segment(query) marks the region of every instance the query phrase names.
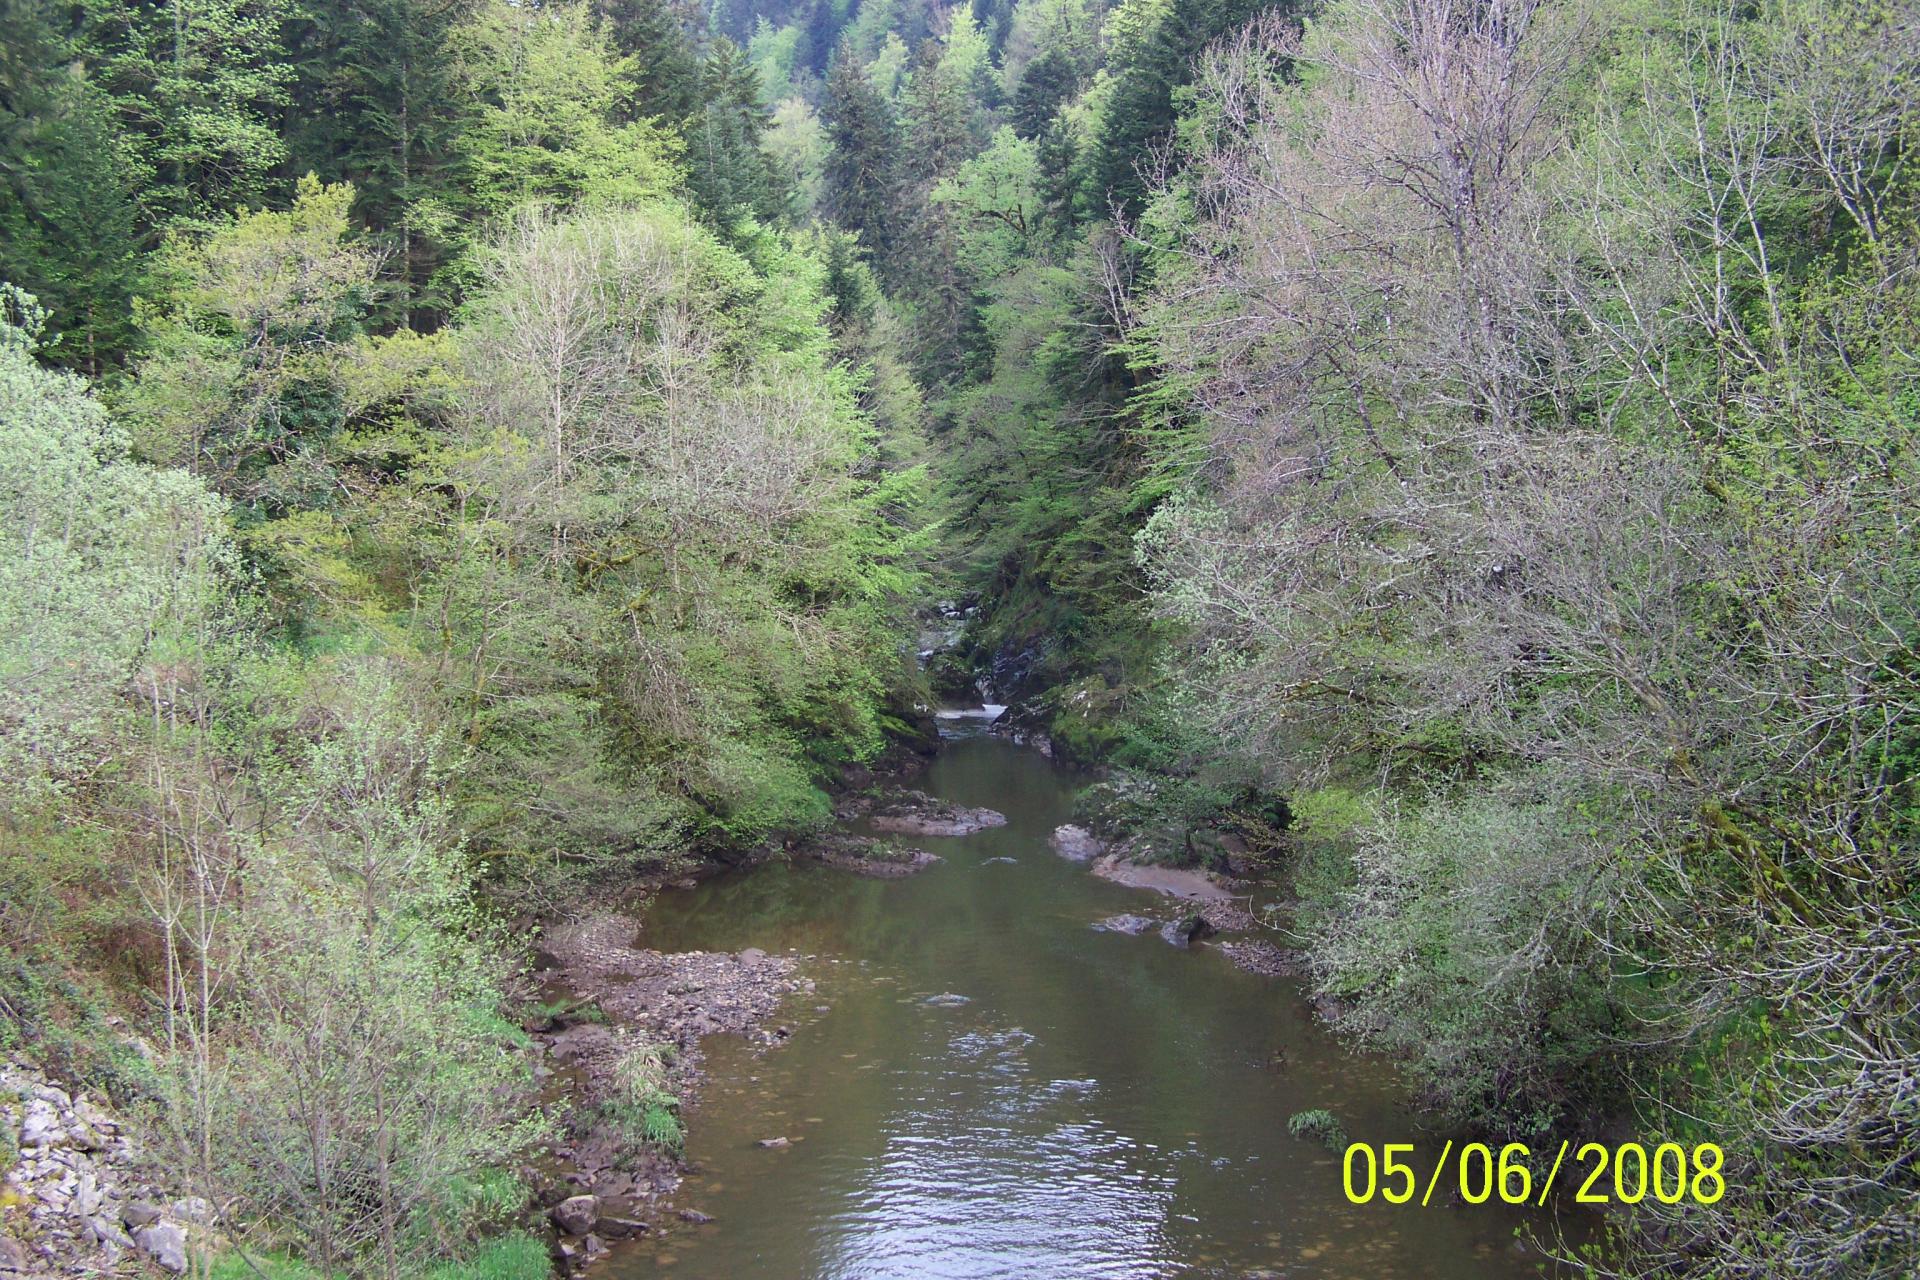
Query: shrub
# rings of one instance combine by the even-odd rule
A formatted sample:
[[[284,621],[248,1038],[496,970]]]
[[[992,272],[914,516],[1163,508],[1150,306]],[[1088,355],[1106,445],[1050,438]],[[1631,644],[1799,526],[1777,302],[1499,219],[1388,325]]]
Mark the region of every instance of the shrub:
[[[1320,1142],[1329,1149],[1338,1152],[1344,1150],[1348,1143],[1347,1135],[1342,1124],[1331,1112],[1324,1109],[1312,1109],[1294,1113],[1288,1120],[1288,1132],[1295,1138]]]

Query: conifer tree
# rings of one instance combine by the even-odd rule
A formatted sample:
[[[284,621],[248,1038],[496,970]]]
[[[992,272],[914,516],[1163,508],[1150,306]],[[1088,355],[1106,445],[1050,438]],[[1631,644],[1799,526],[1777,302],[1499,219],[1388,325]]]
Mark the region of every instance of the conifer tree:
[[[432,326],[453,301],[431,283],[449,254],[449,210],[454,203],[452,157],[459,116],[446,38],[473,11],[475,0],[357,0],[346,7],[311,6],[294,26],[291,47],[305,51],[288,118],[291,169],[351,182],[358,194],[357,216],[373,229],[397,284],[381,321]]]
[[[886,263],[893,247],[900,187],[901,135],[891,106],[875,86],[849,48],[843,47],[836,56],[828,74],[822,116],[832,148],[825,172],[825,198],[829,214],[845,228],[855,232],[878,263]]]
[[[4,270],[11,282],[37,295],[50,315],[51,331],[40,338],[40,358],[98,373],[124,355],[132,343],[131,298],[139,277],[141,238],[133,174],[104,102],[89,83],[74,78],[66,68],[73,51],[56,34],[40,4],[28,0],[0,9],[0,244],[5,246]]]

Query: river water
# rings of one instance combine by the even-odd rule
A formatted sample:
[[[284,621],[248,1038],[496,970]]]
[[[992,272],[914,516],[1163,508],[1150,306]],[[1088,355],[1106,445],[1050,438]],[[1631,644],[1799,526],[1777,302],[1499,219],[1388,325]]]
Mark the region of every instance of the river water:
[[[1098,879],[1047,846],[1085,778],[1000,739],[979,735],[950,742],[918,785],[937,797],[1005,812],[1009,825],[964,838],[915,840],[946,860],[909,880],[871,880],[816,866],[779,863],[662,894],[648,911],[641,944],[665,950],[758,948],[804,953],[819,988],[788,1011],[789,1041],[767,1050],[724,1035],[707,1041],[709,1080],[691,1117],[690,1157],[696,1167],[677,1203],[714,1217],[708,1225],[663,1221],[663,1233],[617,1255],[609,1270],[621,1280],[659,1274],[711,1280],[912,1280],[1255,1276],[1492,1280],[1538,1274],[1513,1237],[1521,1219],[1493,1205],[1349,1205],[1337,1154],[1287,1134],[1288,1116],[1309,1107],[1333,1110],[1354,1140],[1440,1142],[1420,1129],[1388,1064],[1348,1054],[1314,1023],[1298,982],[1247,975],[1210,947],[1181,952],[1157,937],[1096,932],[1089,924],[1112,913],[1167,914],[1163,900]]]

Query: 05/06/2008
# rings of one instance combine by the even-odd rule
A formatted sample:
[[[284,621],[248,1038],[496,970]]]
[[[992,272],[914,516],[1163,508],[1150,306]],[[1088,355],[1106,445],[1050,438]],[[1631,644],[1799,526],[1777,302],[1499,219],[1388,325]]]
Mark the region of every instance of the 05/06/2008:
[[[1421,1179],[1408,1159],[1416,1149],[1413,1143],[1386,1143],[1377,1150],[1368,1143],[1350,1143],[1343,1159],[1343,1186],[1349,1202],[1364,1205],[1378,1199],[1388,1204],[1429,1204],[1450,1160],[1457,1164],[1459,1198],[1470,1204],[1499,1203],[1546,1205],[1568,1153],[1587,1172],[1575,1193],[1576,1202],[1589,1204],[1638,1203],[1649,1196],[1668,1205],[1690,1199],[1701,1204],[1714,1204],[1725,1194],[1724,1153],[1717,1144],[1705,1143],[1688,1148],[1672,1142],[1659,1143],[1651,1152],[1639,1142],[1626,1142],[1613,1147],[1589,1140],[1574,1150],[1571,1140],[1562,1142],[1536,1189],[1534,1152],[1525,1143],[1508,1143],[1496,1154],[1487,1144],[1475,1142],[1458,1146],[1448,1139],[1426,1178]]]

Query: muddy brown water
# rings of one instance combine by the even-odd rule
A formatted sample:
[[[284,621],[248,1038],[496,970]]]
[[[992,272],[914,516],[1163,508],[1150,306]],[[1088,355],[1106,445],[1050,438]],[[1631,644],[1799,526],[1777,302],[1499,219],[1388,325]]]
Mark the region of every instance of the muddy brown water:
[[[1355,1141],[1417,1141],[1430,1158],[1441,1138],[1423,1129],[1389,1063],[1348,1053],[1314,1021],[1299,982],[1244,974],[1211,947],[1181,952],[1157,937],[1094,932],[1090,924],[1113,913],[1170,914],[1167,900],[1101,880],[1051,852],[1047,839],[1087,780],[1029,750],[981,734],[950,742],[919,785],[939,798],[1002,810],[1009,825],[964,838],[915,840],[946,860],[914,878],[889,882],[781,862],[661,895],[647,913],[642,942],[658,949],[798,950],[819,989],[789,1009],[790,1040],[767,1050],[724,1035],[707,1040],[709,1079],[691,1116],[690,1157],[697,1167],[676,1203],[714,1217],[702,1226],[665,1218],[660,1235],[620,1252],[601,1274],[732,1280],[927,1280],[1259,1276],[1500,1280],[1540,1274],[1537,1260],[1514,1241],[1524,1219],[1499,1206],[1348,1204],[1337,1154],[1287,1134],[1288,1116],[1311,1107],[1334,1111]]]

